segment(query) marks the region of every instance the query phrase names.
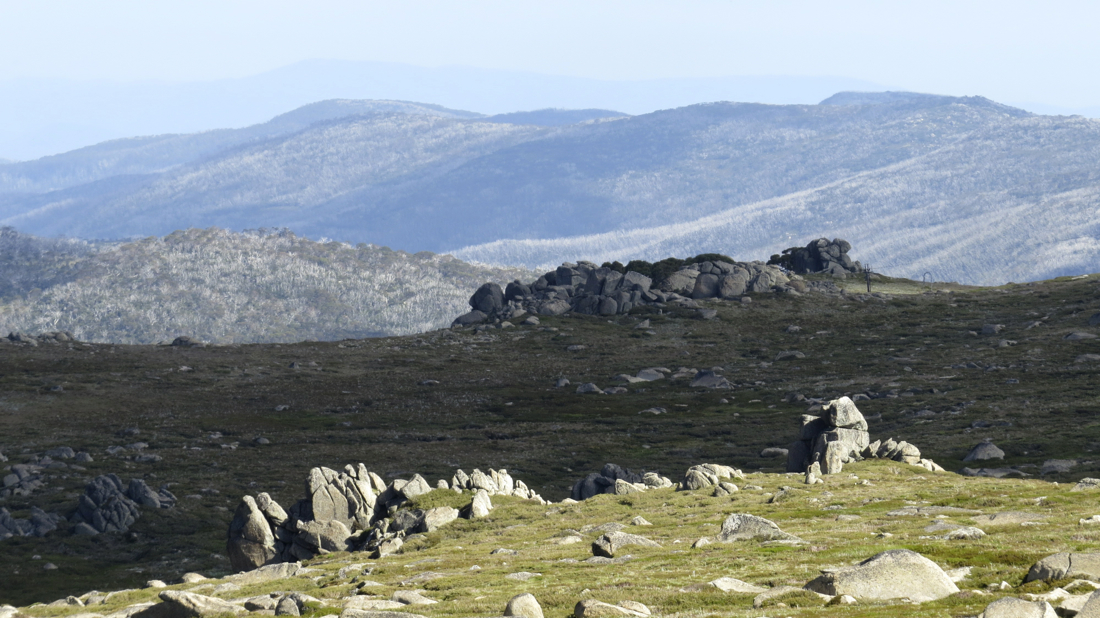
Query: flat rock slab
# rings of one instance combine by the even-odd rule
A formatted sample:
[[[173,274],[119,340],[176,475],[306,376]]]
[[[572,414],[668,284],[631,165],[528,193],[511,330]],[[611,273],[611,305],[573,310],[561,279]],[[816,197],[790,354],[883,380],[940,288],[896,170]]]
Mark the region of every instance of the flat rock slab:
[[[768,589],[763,587],[754,585],[734,578],[724,577],[709,582],[708,585],[715,587],[724,592],[731,592],[747,594],[759,594],[767,591]]]
[[[1011,597],[1007,597],[996,601],[987,606],[979,618],[1058,618],[1053,606],[1044,601],[1033,602]]]
[[[133,615],[139,618],[202,618],[227,614],[232,615],[245,613],[246,610],[242,607],[217,598],[183,591],[165,590],[159,596],[162,602],[151,606]]]
[[[958,592],[958,588],[938,565],[918,553],[908,550],[890,550],[876,555],[856,565],[827,572],[805,585],[808,590],[831,596],[847,594],[861,600],[881,601],[905,599],[915,602],[923,602],[937,600]]]
[[[889,512],[885,515],[894,517],[903,516],[915,516],[928,517],[938,515],[972,516],[981,515],[981,511],[945,506],[908,506]]]
[[[1013,511],[1011,511],[973,517],[977,525],[987,527],[1005,525],[1020,525],[1024,523],[1039,521],[1047,518],[1047,515],[1041,514]]]
[[[407,612],[391,611],[358,610],[356,609],[346,609],[340,614],[340,618],[427,618],[424,616]]]
[[[626,607],[622,604],[618,605],[613,605],[592,599],[589,599],[578,602],[574,609],[574,618],[608,618],[631,617],[642,617],[650,615],[648,608],[646,608],[644,613],[637,608]],[[644,605],[636,604],[642,608],[646,607]]]

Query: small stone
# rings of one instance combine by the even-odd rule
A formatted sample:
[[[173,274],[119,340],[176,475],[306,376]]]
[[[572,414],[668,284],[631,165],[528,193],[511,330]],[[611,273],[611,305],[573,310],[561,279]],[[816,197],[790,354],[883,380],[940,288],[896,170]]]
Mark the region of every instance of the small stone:
[[[545,618],[542,609],[536,598],[531,593],[524,593],[515,596],[509,600],[504,611],[503,615],[507,617],[540,618]]]
[[[640,526],[651,526],[651,523],[641,516],[635,516],[631,521],[631,525]]]

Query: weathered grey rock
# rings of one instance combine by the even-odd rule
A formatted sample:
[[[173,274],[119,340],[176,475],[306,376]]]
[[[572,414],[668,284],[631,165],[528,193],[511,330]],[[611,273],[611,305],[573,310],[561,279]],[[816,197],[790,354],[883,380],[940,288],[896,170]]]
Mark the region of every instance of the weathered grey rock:
[[[1073,578],[1096,580],[1100,579],[1100,553],[1074,553],[1062,552],[1045,557],[1031,567],[1025,579],[1025,583],[1036,580],[1046,581]]]
[[[997,447],[992,442],[984,441],[973,447],[969,453],[963,459],[964,462],[977,461],[983,461],[993,459],[1003,459],[1005,455],[1004,451]]]
[[[470,299],[469,303],[472,309],[483,312],[490,315],[504,307],[504,294],[499,285],[495,283],[486,283],[479,288]]]
[[[632,617],[642,617],[650,615],[621,605],[613,605],[592,599],[588,599],[578,602],[574,609],[574,618],[609,618]]]
[[[1040,473],[1042,475],[1066,473],[1079,464],[1076,460],[1056,459],[1045,460],[1042,466]]]
[[[1076,618],[1100,618],[1100,589],[1091,594],[1080,608]],[[1065,608],[1067,604],[1063,602],[1062,607]]]
[[[469,508],[469,518],[474,519],[488,516],[493,507],[488,492],[483,489],[479,489],[476,493]]]
[[[398,537],[393,537],[395,538],[386,539],[379,543],[372,556],[375,558],[379,558],[397,553],[403,545],[403,540]]]
[[[236,572],[249,571],[270,563],[276,556],[275,540],[273,532],[267,520],[254,499],[246,495],[236,509],[228,530],[227,552],[232,569]]]
[[[298,521],[297,526],[298,534],[294,542],[301,544],[315,553],[319,550],[332,552],[337,551],[348,551],[352,549],[350,542],[351,532],[342,522],[335,520],[321,522],[317,521]]]
[[[432,488],[428,482],[419,474],[415,474],[411,480],[401,488],[400,493],[408,499],[413,499],[417,497],[431,492]]]
[[[960,526],[948,532],[944,537],[945,539],[952,540],[974,540],[982,538],[986,536],[985,532],[979,528],[971,526]]]
[[[393,593],[391,600],[407,605],[429,605],[438,603],[438,601],[426,597],[419,592],[414,590],[398,590]]]
[[[488,319],[488,314],[478,310],[474,310],[459,316],[452,321],[452,326],[467,326],[473,324],[480,324],[484,322]]]
[[[340,614],[340,618],[426,618],[425,616],[408,612],[397,611],[375,610],[345,609]]]
[[[292,598],[288,596],[284,596],[278,601],[275,608],[275,616],[299,616],[301,615],[299,607],[296,601]]]
[[[731,388],[731,385],[725,377],[718,375],[713,371],[709,370],[701,370],[696,374],[691,383],[691,387],[702,388],[725,389]]]
[[[344,609],[365,610],[392,610],[405,608],[406,604],[397,601],[373,598],[365,596],[357,596],[347,600],[344,604]]]
[[[876,555],[856,565],[827,572],[806,585],[806,589],[831,596],[847,594],[861,600],[882,601],[896,599],[908,599],[915,602],[925,602],[939,599],[958,592],[958,588],[938,565],[917,553],[909,550],[890,550]]]
[[[749,514],[731,514],[723,523],[721,531],[717,538],[718,541],[725,543],[750,540],[755,541],[802,541],[797,537],[782,531],[777,524],[769,520]]]
[[[138,505],[126,495],[122,481],[114,474],[98,476],[86,485],[84,494],[80,499],[74,521],[86,523],[99,532],[125,532],[140,516]]]
[[[665,374],[653,369],[643,369],[636,374],[636,378],[643,381],[652,381],[664,379]]]
[[[596,384],[592,383],[585,383],[578,387],[576,391],[577,394],[604,394],[604,391],[597,386]]]
[[[181,591],[165,590],[159,594],[161,603],[151,606],[134,615],[137,618],[203,618],[222,615],[236,615],[243,614],[245,610],[238,606],[217,598]]]
[[[617,551],[623,547],[629,545],[637,545],[647,547],[660,547],[660,544],[647,538],[641,536],[618,531],[602,534],[592,545],[592,553],[596,556],[602,556],[610,558],[614,558]]]
[[[238,573],[234,575],[228,576],[225,579],[240,585],[250,585],[294,577],[302,570],[302,566],[300,562],[291,562],[287,563],[277,563],[260,566],[254,570]]]
[[[1058,615],[1050,604],[1044,601],[1033,602],[1013,597],[1006,597],[993,602],[987,606],[979,618],[1057,618]]]
[[[545,618],[542,609],[536,598],[531,593],[522,593],[511,598],[504,609],[503,615],[507,617],[538,618]]]
[[[428,509],[414,532],[430,533],[452,522],[459,517],[459,511],[451,507],[435,507],[437,508]]]
[[[709,582],[710,585],[724,592],[732,592],[744,594],[758,594],[766,591],[768,589],[763,587],[754,585],[731,577],[724,577]]]
[[[865,419],[852,400],[845,396],[828,402],[822,406],[823,415],[828,419],[829,425],[836,428],[854,429],[866,432],[868,427]]]

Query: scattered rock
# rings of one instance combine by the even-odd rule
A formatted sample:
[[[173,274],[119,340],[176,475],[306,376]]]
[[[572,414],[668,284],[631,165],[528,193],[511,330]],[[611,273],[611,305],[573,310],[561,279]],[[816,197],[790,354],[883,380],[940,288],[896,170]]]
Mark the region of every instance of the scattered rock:
[[[576,390],[576,394],[605,394],[603,390],[599,388],[596,384],[592,383],[586,383],[579,386]]]
[[[652,524],[640,515],[635,517],[631,521],[631,525],[638,526],[651,526]]]
[[[522,593],[511,598],[504,609],[503,615],[507,617],[538,618],[545,618],[542,609],[536,598],[531,593]]]
[[[1070,491],[1085,491],[1100,488],[1100,479],[1086,477],[1081,479]]]
[[[640,604],[632,604],[631,608],[625,607],[625,602],[620,603],[620,605],[613,605],[592,599],[588,599],[578,602],[574,609],[574,618],[607,618],[630,617],[642,617],[650,615],[648,608]],[[645,608],[644,612],[639,608]]]
[[[1077,460],[1051,459],[1043,462],[1040,474],[1044,476],[1050,474],[1055,474],[1066,473],[1068,472],[1077,465]]]
[[[1050,604],[1044,601],[1032,602],[1017,598],[1006,597],[989,604],[978,618],[1057,618],[1058,615]]]
[[[637,535],[616,531],[601,535],[597,540],[592,543],[592,553],[596,556],[601,556],[609,558],[614,558],[616,552],[624,546],[633,545],[637,545],[645,547],[660,547],[660,544],[647,538]]]
[[[803,542],[799,538],[782,531],[777,524],[767,519],[748,514],[732,514],[723,522],[721,531],[716,540],[725,543],[748,540],[759,541],[774,541]]]
[[[717,374],[711,370],[702,370],[697,372],[690,384],[691,387],[722,389],[728,389],[732,386],[726,378]]]
[[[1039,521],[1048,517],[1049,515],[1024,512],[1012,511],[993,513],[994,514],[976,516],[972,518],[978,525],[987,526],[1020,525],[1026,523]]]
[[[1065,336],[1064,339],[1068,341],[1077,341],[1097,339],[1098,335],[1092,333],[1084,332],[1074,332]]]
[[[734,578],[724,577],[709,582],[710,585],[724,592],[733,592],[745,594],[758,594],[766,591],[767,588],[757,586]]]
[[[420,592],[413,590],[398,590],[392,594],[391,600],[397,602],[407,605],[429,605],[438,603],[439,602],[424,596]]]
[[[997,447],[991,441],[983,441],[973,447],[969,453],[963,459],[964,462],[977,461],[981,461],[993,459],[1003,459],[1005,455],[1004,451]]]
[[[915,602],[925,602],[939,599],[958,592],[958,588],[938,565],[917,553],[909,550],[898,549],[880,553],[862,562],[858,565],[825,572],[819,577],[806,585],[807,589],[831,596],[847,594],[861,600],[884,601],[894,599],[908,599]]]
[[[515,573],[511,573],[505,576],[505,580],[506,579],[517,581],[527,581],[533,578],[542,576],[542,573],[524,572],[517,572]]]

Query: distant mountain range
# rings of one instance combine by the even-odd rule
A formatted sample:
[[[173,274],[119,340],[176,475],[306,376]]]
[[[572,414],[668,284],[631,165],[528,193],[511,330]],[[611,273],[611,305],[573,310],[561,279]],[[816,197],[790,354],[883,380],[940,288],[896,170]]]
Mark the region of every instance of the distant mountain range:
[[[482,263],[540,267],[581,259],[651,259],[716,251],[741,259],[759,259],[819,236],[842,236],[854,244],[853,256],[887,273],[988,284],[1082,272],[1100,262],[1100,122],[1083,118],[1038,116],[979,97],[958,98],[912,93],[840,93],[815,105],[703,104],[634,116],[607,110],[547,110],[489,117],[430,105],[389,101],[325,101],[245,129],[116,141],[34,161],[0,166],[0,223],[37,235],[113,238],[168,234],[177,229],[216,226],[232,229],[286,227],[308,237],[372,243],[410,251],[447,252]]]
[[[395,63],[315,59],[299,62],[253,76],[197,82],[78,80],[28,78],[0,80],[0,157],[25,161],[72,150],[86,145],[130,136],[197,132],[211,129],[242,127],[261,123],[278,114],[313,102],[334,99],[396,99],[410,101],[430,101],[452,108],[472,110],[490,115],[522,110],[608,108],[636,114],[708,101],[734,100],[774,104],[812,103],[841,90],[885,90],[883,85],[845,77],[767,76],[740,76],[638,80],[604,80],[457,66],[431,68]]]
[[[282,342],[352,338],[415,333],[447,327],[455,317],[470,310],[467,302],[473,290],[486,281],[505,283],[516,278],[531,279],[530,271],[472,266],[451,257],[426,253],[410,254],[373,246],[315,242],[278,230],[237,233],[216,229],[178,231],[166,237],[118,243],[96,243],[38,238],[0,227],[0,337],[12,331],[34,334],[67,330],[83,341],[126,343],[170,342],[180,335],[211,343]]]

